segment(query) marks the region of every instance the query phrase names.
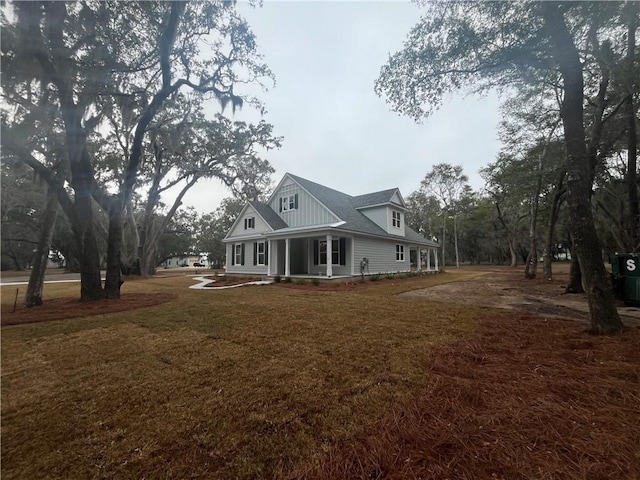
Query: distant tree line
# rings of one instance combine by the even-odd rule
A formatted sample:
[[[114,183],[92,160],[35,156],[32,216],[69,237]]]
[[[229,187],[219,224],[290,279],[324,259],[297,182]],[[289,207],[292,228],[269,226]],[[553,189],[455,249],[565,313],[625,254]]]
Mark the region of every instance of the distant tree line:
[[[526,274],[529,279],[536,276],[540,240],[547,260],[551,257],[556,229],[566,227],[573,256],[571,290],[587,290],[592,333],[619,332],[623,327],[614,304],[611,286],[602,260],[604,250],[616,246],[615,250],[636,251],[640,248],[637,163],[637,141],[640,65],[636,45],[639,11],[638,2],[544,2],[540,1],[482,2],[454,1],[425,3],[425,13],[410,32],[403,49],[389,57],[375,85],[376,92],[388,100],[394,110],[420,121],[442,105],[444,95],[459,90],[482,92],[498,88],[509,101],[505,102],[505,121],[502,127],[503,151],[483,172],[487,185],[486,194],[476,200],[481,212],[506,234],[511,265],[526,253]],[[446,221],[455,202],[446,203],[438,191],[434,193]],[[551,275],[550,263],[545,264],[545,275]],[[420,203],[427,209],[430,201],[421,198]],[[546,220],[546,228],[540,228],[541,220]],[[549,235],[540,238],[541,230]]]

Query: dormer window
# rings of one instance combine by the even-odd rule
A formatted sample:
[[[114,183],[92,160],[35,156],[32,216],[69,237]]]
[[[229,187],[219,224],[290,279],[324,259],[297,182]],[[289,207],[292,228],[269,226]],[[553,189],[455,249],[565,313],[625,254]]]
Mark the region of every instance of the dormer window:
[[[399,211],[393,210],[392,213],[392,226],[396,228],[401,228],[401,212]]]

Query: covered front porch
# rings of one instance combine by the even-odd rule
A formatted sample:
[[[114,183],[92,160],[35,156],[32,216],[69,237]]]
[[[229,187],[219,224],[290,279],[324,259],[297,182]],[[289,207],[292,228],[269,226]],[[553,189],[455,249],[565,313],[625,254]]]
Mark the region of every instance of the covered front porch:
[[[411,265],[418,271],[435,272],[439,272],[439,261],[436,247],[412,246],[410,250]]]
[[[351,277],[358,272],[354,272],[353,245],[353,237],[331,234],[300,237],[272,238],[267,240],[271,261],[269,262],[267,276],[277,276],[305,278],[334,278]]]
[[[410,242],[405,243],[391,239],[380,240],[352,235],[347,232],[332,231],[295,236],[267,238],[269,255],[269,261],[267,267],[267,276],[275,276],[299,278],[347,278],[362,275],[404,272],[412,270],[428,272],[435,272],[439,271],[437,245],[422,245]]]

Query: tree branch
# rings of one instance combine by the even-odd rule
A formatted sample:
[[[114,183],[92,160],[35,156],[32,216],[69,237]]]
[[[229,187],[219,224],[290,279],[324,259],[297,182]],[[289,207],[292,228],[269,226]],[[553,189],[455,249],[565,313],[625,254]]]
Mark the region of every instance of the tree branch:
[[[3,125],[0,132],[0,138],[2,146],[8,149],[21,161],[27,165],[43,179],[46,181],[49,186],[55,193],[61,206],[71,219],[75,216],[72,202],[63,186],[62,182],[53,172],[34,157],[27,149],[17,142],[11,131]]]

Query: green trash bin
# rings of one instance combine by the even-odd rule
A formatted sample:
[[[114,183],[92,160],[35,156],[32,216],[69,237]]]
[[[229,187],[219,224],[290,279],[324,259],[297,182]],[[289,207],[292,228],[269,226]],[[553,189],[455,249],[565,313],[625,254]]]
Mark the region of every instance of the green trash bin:
[[[626,304],[640,304],[640,255],[636,254],[614,254],[610,261],[612,269],[612,278],[614,291],[617,297],[622,299]]]

